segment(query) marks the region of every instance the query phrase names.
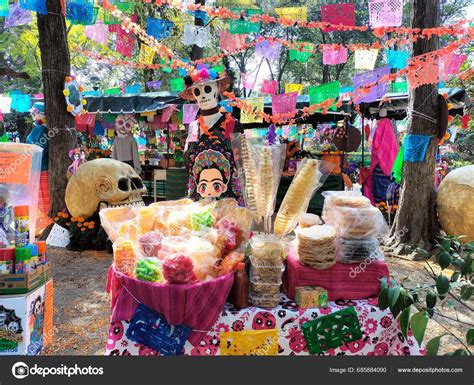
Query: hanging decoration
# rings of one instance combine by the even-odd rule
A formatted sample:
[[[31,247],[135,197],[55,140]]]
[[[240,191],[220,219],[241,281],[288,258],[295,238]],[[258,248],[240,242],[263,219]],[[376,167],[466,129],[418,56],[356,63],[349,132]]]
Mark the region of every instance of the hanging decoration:
[[[184,78],[173,78],[171,79],[170,80],[170,90],[173,92],[179,92],[184,91],[185,87],[185,85]]]
[[[85,114],[80,114],[76,116],[75,117],[75,128],[79,131],[84,132],[88,132],[94,127],[96,118],[96,114],[92,114],[84,113]]]
[[[433,58],[428,55],[421,55],[411,59],[408,64],[409,71],[407,74],[409,89],[413,89],[426,84],[437,84],[439,81],[439,58]]]
[[[278,81],[265,79],[262,84],[261,89],[261,93],[272,95],[276,94],[278,90]]]
[[[0,111],[4,114],[10,113],[11,111],[12,98],[8,96],[0,96]]]
[[[272,114],[274,115],[285,114],[294,111],[296,107],[298,98],[298,92],[291,92],[293,93],[274,95],[272,97]]]
[[[279,330],[275,329],[265,329],[263,330],[246,330],[238,332],[222,332],[220,335],[220,339],[221,355],[226,356],[271,356],[278,355],[278,338]]]
[[[27,10],[34,11],[40,14],[45,15],[47,14],[46,0],[20,0],[19,4],[22,9]]]
[[[279,17],[283,19],[296,20],[303,22],[307,22],[307,16],[308,10],[306,6],[302,6],[304,7],[287,7],[275,8],[275,12]]]
[[[169,104],[164,108],[162,112],[161,121],[164,123],[168,122],[175,111],[177,107],[177,105],[175,104]]]
[[[337,46],[325,44],[322,45],[323,55],[323,65],[335,65],[342,64],[347,62],[347,58],[348,52],[346,47]]]
[[[199,110],[199,106],[198,105],[193,103],[194,104],[184,104],[183,107],[183,124],[189,124],[193,122],[196,118],[197,114]]]
[[[196,45],[202,48],[208,45],[210,38],[210,27],[199,26],[188,24],[184,24],[183,40],[183,44],[187,46],[192,45]]]
[[[27,112],[30,110],[31,104],[30,96],[27,94],[20,93],[22,92],[18,90],[14,90],[9,92],[9,97],[11,98],[10,107],[11,109],[16,111],[19,112]],[[6,110],[2,110],[3,113],[6,113]]]
[[[290,49],[289,52],[289,57],[290,61],[294,61],[295,60],[301,63],[306,63],[309,59],[311,56],[314,49],[314,48],[313,44],[309,43],[298,43],[296,44],[300,47],[296,49]]]
[[[85,36],[99,43],[106,44],[107,44],[108,40],[108,33],[109,35],[108,29],[104,24],[100,22],[97,22],[93,25],[89,25],[85,27]]]
[[[364,50],[366,49],[362,49],[360,50],[356,50],[355,53],[355,69],[367,70],[371,70],[374,69],[378,54],[379,49],[372,49]]]
[[[94,0],[66,0],[66,17],[72,24],[93,25],[96,21],[98,14],[99,7],[94,7]]]
[[[158,81],[160,80],[156,81],[152,81],[146,82],[146,86],[156,91],[157,90],[161,87],[162,83],[162,81]]]
[[[392,50],[391,49],[386,51],[387,53],[387,64],[392,68],[398,69],[402,69],[406,67],[407,65],[408,60],[410,56],[410,51]]]
[[[404,154],[403,158],[404,162],[423,162],[425,158],[426,153],[431,137],[426,135],[417,135],[409,134],[405,136],[403,144]]]
[[[249,20],[254,17],[253,16],[262,14],[264,12],[260,9],[237,9],[233,11],[240,16],[230,21],[229,30],[231,34],[240,34],[259,33],[261,26],[261,22],[253,22]]]
[[[308,90],[310,101],[310,105],[320,103],[329,99],[333,99],[334,103],[328,108],[334,111],[337,109],[336,102],[339,96],[340,89],[340,85],[339,81],[333,81],[335,82],[326,83],[319,86],[313,86],[309,87],[309,92]],[[321,108],[316,111],[321,112]],[[322,110],[324,114],[327,110]]]
[[[154,56],[155,56],[155,52],[152,48],[147,45],[143,43],[140,43],[139,59],[139,63],[141,63],[147,65],[153,64]]]
[[[258,97],[256,98],[249,98],[245,100],[246,104],[241,110],[240,122],[244,124],[253,123],[262,123],[263,121],[261,115],[264,110],[264,97]]]
[[[115,48],[117,52],[126,57],[132,57],[134,47],[136,43],[135,36],[129,33],[122,29],[118,29],[116,36],[116,44]]]
[[[303,335],[307,343],[307,347],[310,354],[318,354],[332,348],[333,349],[340,347],[344,343],[350,343],[362,339],[363,336],[359,324],[357,313],[353,307],[346,308],[327,315],[318,317],[317,319],[302,324]]]
[[[9,6],[9,14],[5,21],[4,28],[10,28],[16,26],[24,25],[30,23],[32,20],[32,16],[30,11],[21,8],[19,2],[15,2]]]
[[[298,84],[286,83],[285,86],[285,93],[299,92],[298,93],[300,96],[302,93],[303,88],[303,84]]]
[[[147,21],[146,33],[151,36],[157,39],[162,39],[167,38],[171,36],[174,23],[168,20],[152,18],[153,17],[148,17],[146,23]]]
[[[261,57],[265,58],[271,61],[275,61],[279,59],[281,50],[281,44],[278,42],[272,42],[268,40],[264,40],[256,43],[255,48],[255,55]]]
[[[407,93],[408,91],[408,82],[406,81],[399,81],[397,82],[393,82],[392,85],[392,92],[395,93]]]
[[[387,81],[381,78],[390,74],[390,66],[384,66],[374,70],[355,75],[352,79],[354,84],[354,95],[353,99],[356,104],[361,103],[369,103],[383,97],[387,91]]]
[[[449,77],[458,73],[461,66],[467,58],[467,55],[463,54],[453,54],[447,55],[441,57],[439,61],[439,66],[440,80],[446,81],[449,80]]]
[[[323,23],[346,26],[355,26],[355,3],[343,3],[341,4],[329,4],[321,6],[321,19]],[[332,32],[338,29],[334,26],[323,28],[323,32]],[[348,30],[343,28],[339,30]]]
[[[135,4],[132,2],[118,2],[113,4],[113,6],[117,8],[120,12],[122,12],[127,15],[128,15],[132,14]],[[114,17],[110,12],[106,11],[105,11],[103,16],[104,24],[111,25],[116,25],[121,24],[121,22],[120,18]]]
[[[125,93],[128,94],[139,94],[141,91],[141,84],[136,84],[132,85],[126,85],[125,88]]]
[[[248,35],[243,34],[232,34],[226,29],[222,29],[220,33],[220,46],[221,50],[231,53],[238,51],[241,47],[245,45],[246,36]]]
[[[0,0],[0,17],[7,17],[10,13],[9,0]]]
[[[249,74],[243,73],[241,73],[241,77],[242,85],[244,89],[251,90],[254,88],[256,80],[255,76]]]
[[[117,95],[121,94],[121,87],[113,87],[104,90],[104,95]]]
[[[384,27],[398,27],[402,25],[403,0],[368,0],[369,19],[369,23],[372,28]]]
[[[74,116],[78,116],[86,112],[83,107],[86,103],[86,100],[82,98],[82,94],[83,88],[78,83],[75,76],[67,76],[65,79],[65,86],[63,92],[66,101],[67,107],[67,111],[69,112]]]

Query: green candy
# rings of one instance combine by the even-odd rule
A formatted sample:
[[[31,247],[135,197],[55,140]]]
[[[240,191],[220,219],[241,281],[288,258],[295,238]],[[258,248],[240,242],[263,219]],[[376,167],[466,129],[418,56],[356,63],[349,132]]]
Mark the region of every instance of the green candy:
[[[163,276],[160,267],[156,261],[149,259],[141,259],[137,261],[136,270],[136,277],[141,280],[150,282],[154,282],[159,283],[163,282]]]

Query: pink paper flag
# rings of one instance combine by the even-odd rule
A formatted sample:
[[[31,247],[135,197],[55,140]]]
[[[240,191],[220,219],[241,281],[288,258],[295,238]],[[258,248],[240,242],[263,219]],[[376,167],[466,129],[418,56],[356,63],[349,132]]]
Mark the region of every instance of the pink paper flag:
[[[439,66],[440,78],[443,82],[449,79],[449,75],[454,75],[458,73],[460,67],[464,62],[467,59],[467,55],[463,54],[450,54],[441,57],[439,61]]]
[[[116,51],[122,55],[126,57],[132,57],[133,51],[136,41],[136,39],[134,35],[126,32],[120,28],[120,29],[117,30],[116,43]]]
[[[42,93],[38,93],[33,95],[34,99],[44,99],[44,94]]]
[[[170,131],[177,131],[178,129],[178,125],[176,124],[169,124]]]
[[[277,93],[278,87],[278,81],[265,79],[262,84],[261,89],[261,93],[263,93],[273,95]]]
[[[235,52],[241,48],[245,44],[246,34],[231,34],[227,29],[222,29],[220,36],[220,46],[221,50],[229,52]]]
[[[373,28],[394,26],[396,27],[401,26],[402,22],[403,0],[369,0],[368,5],[370,22],[370,26]]]
[[[291,112],[295,110],[298,97],[298,92],[291,92],[293,93],[288,93],[277,95],[272,95],[272,114],[282,114]]]
[[[169,105],[163,109],[161,122],[168,122],[172,115],[175,110],[176,110],[177,106],[176,104],[171,104]]]
[[[341,4],[329,4],[321,6],[321,16],[322,22],[324,22],[337,25],[341,24],[345,26],[355,26],[355,3],[343,3]],[[333,27],[323,28],[323,32],[331,32],[337,30]]]
[[[243,73],[241,73],[241,78],[243,87],[248,90],[252,90],[254,87],[256,80],[255,76]]]
[[[193,122],[196,118],[197,113],[199,110],[199,106],[196,104],[184,104],[183,107],[183,123],[185,124],[189,124]]]
[[[85,27],[85,36],[95,41],[103,44],[107,44],[108,38],[108,28],[103,23],[97,22],[97,23],[93,25],[89,25]]]
[[[336,65],[348,62],[347,61],[347,56],[348,52],[346,47],[335,46],[329,45],[323,45],[323,65]]]

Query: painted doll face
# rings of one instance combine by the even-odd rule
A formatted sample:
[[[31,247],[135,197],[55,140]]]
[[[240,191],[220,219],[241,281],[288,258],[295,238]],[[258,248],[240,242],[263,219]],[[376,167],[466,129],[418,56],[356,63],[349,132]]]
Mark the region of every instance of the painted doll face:
[[[219,94],[218,85],[216,81],[210,82],[202,85],[196,86],[192,91],[197,103],[201,110],[208,110],[213,108],[218,105],[218,96]]]
[[[227,191],[227,184],[224,182],[223,177],[219,169],[215,168],[210,169],[205,169],[200,173],[198,185],[197,190],[200,196],[204,198],[215,197],[219,197]]]

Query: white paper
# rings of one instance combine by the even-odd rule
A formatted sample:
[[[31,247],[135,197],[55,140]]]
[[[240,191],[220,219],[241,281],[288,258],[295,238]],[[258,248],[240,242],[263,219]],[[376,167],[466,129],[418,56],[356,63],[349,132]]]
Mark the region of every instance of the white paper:
[[[56,224],[54,224],[53,229],[52,227],[51,231],[46,240],[47,245],[64,248],[68,246],[70,242],[70,232],[66,229]]]

